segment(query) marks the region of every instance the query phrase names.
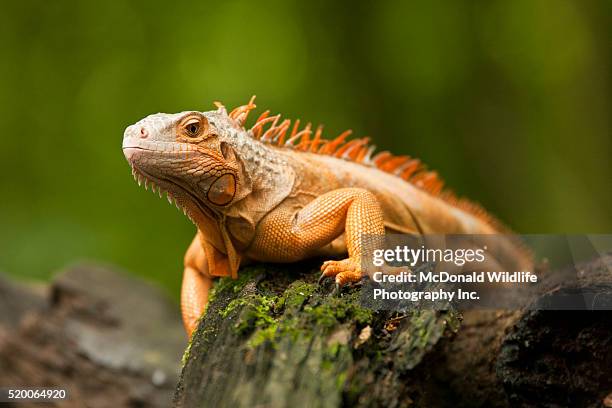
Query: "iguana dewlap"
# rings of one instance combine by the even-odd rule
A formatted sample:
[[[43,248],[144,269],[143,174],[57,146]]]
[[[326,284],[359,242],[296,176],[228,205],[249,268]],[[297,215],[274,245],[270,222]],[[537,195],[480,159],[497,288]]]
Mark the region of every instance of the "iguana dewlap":
[[[255,106],[252,101],[228,113],[220,103],[215,111],[150,115],[124,130],[123,151],[138,182],[167,194],[169,201],[174,201],[197,226],[198,231],[186,254],[181,297],[182,313],[186,330],[190,334],[205,307],[214,276],[236,276],[239,266],[248,261],[293,262],[313,256],[337,256],[348,253],[346,259],[323,262],[322,277],[334,277],[338,286],[360,280],[361,274],[361,234],[382,235],[386,232],[419,234],[434,233],[455,233],[488,234],[502,231],[500,224],[478,206],[442,190],[442,183],[434,172],[427,171],[418,159],[382,152],[375,154],[367,138],[346,141],[348,131],[330,141],[321,138],[321,127],[313,132],[309,123],[301,130],[299,120],[292,123],[264,112],[249,130],[244,127],[248,114]],[[528,257],[515,247],[513,254],[528,262]]]

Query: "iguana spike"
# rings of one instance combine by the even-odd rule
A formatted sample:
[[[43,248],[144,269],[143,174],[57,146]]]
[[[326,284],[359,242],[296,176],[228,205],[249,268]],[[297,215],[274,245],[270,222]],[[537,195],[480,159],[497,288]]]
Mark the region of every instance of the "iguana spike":
[[[237,107],[230,112],[228,116],[233,119],[236,120],[238,115],[241,114],[245,106],[243,105],[238,107]]]
[[[294,124],[293,128],[290,135],[290,138],[294,137],[298,131],[300,123],[300,119],[297,119]]]
[[[379,166],[386,160],[393,157],[391,153],[388,151],[382,151],[375,155],[372,159],[373,164],[377,167],[381,167]]]
[[[270,110],[266,110],[260,115],[256,121],[255,125],[262,120],[266,118],[270,114]]]
[[[278,121],[280,118],[280,114],[279,114],[275,116],[268,119],[273,119],[272,123],[269,129],[265,132],[261,138],[261,140],[265,142],[268,141],[272,140],[272,139],[274,135],[280,129],[276,125]]]
[[[435,171],[424,171],[416,174],[411,180],[414,185],[427,191],[435,195],[439,194],[442,189],[443,184],[438,175]]]
[[[303,151],[308,151],[309,147],[310,143],[311,145],[311,140],[302,140],[296,147],[296,149]]]
[[[308,122],[305,127],[300,133],[302,133],[302,141],[309,141],[310,139],[310,135],[312,134],[311,127],[312,129],[312,124],[309,122]]]
[[[412,159],[403,163],[393,170],[393,174],[394,174],[401,177],[402,174],[408,167],[413,166],[413,159]],[[405,156],[408,157],[410,156]]]
[[[323,125],[319,125],[316,130],[315,133],[314,137],[310,146],[309,145],[309,150],[312,152],[316,152],[318,146],[320,142],[323,129]]]
[[[391,158],[387,160],[383,163],[381,164],[380,169],[385,171],[388,172],[393,173],[397,168],[405,163],[411,159],[410,156],[403,155],[405,156],[396,156]]]
[[[270,113],[270,110],[266,110],[260,115],[251,129],[252,133],[255,138],[259,138],[259,137],[261,133],[261,127],[257,128],[257,126],[260,122],[266,118],[267,118]]]
[[[320,154],[324,154],[325,150],[327,146],[330,142],[331,141],[325,140],[323,139],[321,142],[321,146],[319,148],[317,153]]]
[[[247,118],[250,111],[256,108],[254,101],[256,97],[254,94],[249,101],[247,105],[243,105],[236,108],[229,114],[229,117],[237,121],[241,127],[243,126]]]
[[[294,147],[298,150],[307,151],[311,141],[309,136],[312,134],[311,127],[311,123],[308,123],[302,131],[298,132],[295,137],[301,136],[300,142]]]
[[[413,174],[422,168],[421,161],[417,159],[413,159],[404,164],[403,169],[399,175],[404,180],[408,181]]]
[[[366,143],[370,140],[367,137],[362,139],[355,139],[350,141],[346,143],[337,150],[333,155],[340,158],[351,159],[350,153],[353,152],[355,148],[358,148],[364,144],[368,144]]]
[[[260,120],[254,125],[252,129],[251,129],[255,137],[258,138],[261,133],[263,126],[268,123],[277,121],[280,117],[280,115],[275,115],[277,116],[265,117],[266,118]]]
[[[300,131],[300,133],[297,134],[289,138],[284,144],[285,148],[286,147],[294,148],[295,147],[294,143],[302,136]]]
[[[336,149],[340,146],[349,135],[352,134],[352,130],[348,129],[343,132],[338,136],[327,144],[327,145],[324,152],[321,153],[333,155],[334,154]]]
[[[271,141],[275,144],[279,146],[283,145],[286,133],[289,128],[292,122],[288,119],[286,119],[278,126],[279,130],[274,137],[275,138]]]
[[[369,149],[369,146],[365,145],[367,146],[361,146],[361,147],[355,157],[354,161],[360,163],[362,163],[364,158],[366,155]]]
[[[299,139],[303,139],[304,137],[308,138],[310,131],[311,133],[310,127],[310,123],[308,123],[304,129],[294,134],[293,134],[295,130],[295,125],[294,127],[294,131],[292,131],[292,134],[285,144],[285,146],[292,147],[292,148],[296,148],[302,143],[298,143],[298,145],[295,145],[295,142]]]
[[[225,107],[222,103],[218,101],[214,101],[213,103],[217,108],[218,112],[223,114],[227,114],[227,111]]]
[[[360,153],[363,146],[367,146],[370,141],[370,137],[365,137],[361,138],[359,143],[358,143],[353,147],[346,151],[344,156],[345,156],[350,160],[355,161],[358,156]]]
[[[376,149],[376,145],[371,145],[367,147],[367,151],[366,152],[361,160],[361,162],[365,164],[366,165],[373,165],[372,158],[373,155]]]
[[[312,132],[311,129],[311,123],[307,123],[304,129],[300,131],[294,136],[290,140],[292,145],[295,149],[302,150],[307,150],[310,143],[310,136]],[[296,145],[292,143],[300,138],[300,142]]]
[[[344,157],[344,154],[356,145],[358,145],[360,139],[355,139],[347,142],[340,146],[333,154],[333,156],[341,158],[347,158],[349,157]]]

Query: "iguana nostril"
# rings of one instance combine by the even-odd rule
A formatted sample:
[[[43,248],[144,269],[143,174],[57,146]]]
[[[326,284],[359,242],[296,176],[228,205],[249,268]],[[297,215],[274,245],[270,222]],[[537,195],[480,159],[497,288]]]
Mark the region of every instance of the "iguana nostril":
[[[149,134],[146,128],[145,127],[141,127],[140,130],[140,137],[144,139],[145,138],[147,138]]]

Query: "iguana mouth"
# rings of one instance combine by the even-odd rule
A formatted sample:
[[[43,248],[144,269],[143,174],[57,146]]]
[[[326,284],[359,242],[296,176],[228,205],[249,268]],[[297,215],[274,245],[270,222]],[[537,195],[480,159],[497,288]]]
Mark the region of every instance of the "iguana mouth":
[[[191,155],[198,152],[197,148],[189,144],[172,142],[154,143],[147,141],[128,139],[129,140],[124,140],[122,148],[124,155],[133,169],[137,162],[136,158],[138,154],[151,153],[160,156],[168,157],[168,156],[186,160]]]
[[[197,151],[197,147],[187,143],[173,142],[152,141],[144,139],[140,139],[132,137],[123,139],[122,148],[124,151],[132,149],[160,153],[184,153]]]

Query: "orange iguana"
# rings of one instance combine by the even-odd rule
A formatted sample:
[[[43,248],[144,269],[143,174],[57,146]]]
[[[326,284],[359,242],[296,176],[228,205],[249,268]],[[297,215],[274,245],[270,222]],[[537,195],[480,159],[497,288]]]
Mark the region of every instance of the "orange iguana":
[[[292,262],[315,256],[337,257],[348,252],[348,258],[323,262],[322,277],[335,277],[336,286],[358,281],[361,275],[361,234],[382,235],[386,232],[417,234],[436,233],[456,233],[489,234],[503,231],[498,222],[477,205],[442,190],[442,183],[435,172],[427,171],[420,161],[407,156],[395,156],[385,151],[375,154],[368,138],[346,140],[351,131],[346,131],[333,140],[323,140],[321,126],[313,132],[309,123],[301,131],[299,119],[293,123],[264,112],[249,130],[244,127],[249,112],[255,108],[253,97],[247,105],[241,106],[228,113],[219,102],[215,111],[151,115],[128,127],[124,133],[123,150],[137,181],[167,194],[169,201],[174,201],[197,226],[198,231],[185,256],[181,300],[182,315],[186,330],[190,335],[205,308],[214,277],[229,276],[236,278],[239,266],[249,261]]]

